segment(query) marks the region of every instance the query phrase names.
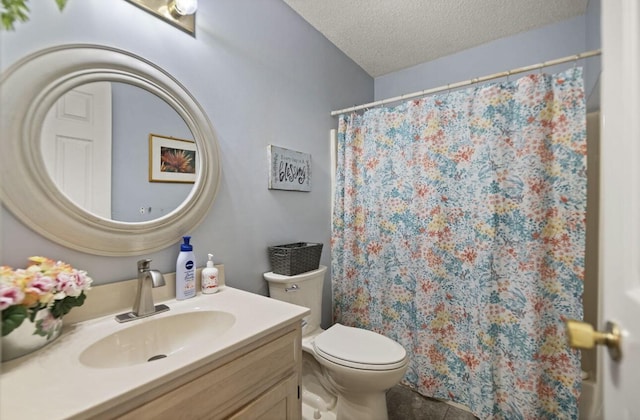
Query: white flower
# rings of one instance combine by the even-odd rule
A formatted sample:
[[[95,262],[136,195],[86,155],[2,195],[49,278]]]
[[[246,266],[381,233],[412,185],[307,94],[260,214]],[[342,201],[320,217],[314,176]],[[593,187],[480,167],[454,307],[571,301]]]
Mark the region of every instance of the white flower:
[[[24,298],[24,294],[20,288],[14,285],[2,283],[0,283],[0,310],[3,310],[13,305],[21,302]]]
[[[62,299],[66,296],[78,297],[84,290],[88,290],[90,288],[91,280],[86,274],[86,272],[73,269],[71,273],[61,273],[56,277],[57,285],[57,289],[63,294]]]

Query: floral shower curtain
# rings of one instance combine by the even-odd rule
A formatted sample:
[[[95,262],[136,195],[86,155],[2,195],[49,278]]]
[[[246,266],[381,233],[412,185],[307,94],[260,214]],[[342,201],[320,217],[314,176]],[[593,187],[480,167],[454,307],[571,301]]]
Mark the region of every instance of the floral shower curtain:
[[[337,182],[332,240],[332,271],[335,321],[373,330],[399,341],[412,358],[404,383],[425,395],[466,404],[479,418],[514,419],[577,418],[577,401],[581,382],[579,353],[566,345],[564,319],[582,319],[586,202],[586,112],[581,67],[554,75],[534,74],[510,82],[490,84],[407,102],[395,107],[369,110],[363,114],[342,115],[339,122]]]

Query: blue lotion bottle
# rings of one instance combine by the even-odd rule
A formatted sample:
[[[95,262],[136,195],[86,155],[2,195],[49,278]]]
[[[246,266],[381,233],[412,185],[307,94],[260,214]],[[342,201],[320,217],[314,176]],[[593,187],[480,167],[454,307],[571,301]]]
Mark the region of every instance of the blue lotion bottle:
[[[177,259],[176,270],[176,300],[182,300],[194,297],[196,294],[196,267],[195,258],[192,245],[189,243],[191,238],[190,236],[183,236],[183,242],[180,247],[180,252]]]

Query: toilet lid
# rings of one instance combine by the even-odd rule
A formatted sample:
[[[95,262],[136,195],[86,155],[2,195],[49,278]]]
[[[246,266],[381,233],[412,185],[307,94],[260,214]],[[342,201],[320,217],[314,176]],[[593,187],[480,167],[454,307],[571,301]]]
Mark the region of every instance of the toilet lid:
[[[384,336],[374,332],[358,328],[349,327],[339,324],[334,325],[316,337],[314,341],[314,348],[317,354],[328,360],[341,365],[358,369],[375,370],[389,370],[401,367],[406,364],[406,351],[400,344]]]

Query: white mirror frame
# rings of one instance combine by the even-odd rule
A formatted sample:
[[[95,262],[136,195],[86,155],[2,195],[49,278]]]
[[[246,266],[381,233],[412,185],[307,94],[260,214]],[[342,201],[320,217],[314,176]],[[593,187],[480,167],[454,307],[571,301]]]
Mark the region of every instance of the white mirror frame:
[[[116,256],[140,255],[165,248],[179,241],[182,235],[189,233],[206,217],[216,196],[221,173],[217,140],[212,126],[204,111],[191,94],[176,79],[156,65],[129,52],[105,46],[81,44],[71,44],[45,49],[23,58],[4,72],[0,81],[1,136],[0,159],[0,198],[5,207],[27,226],[39,234],[55,242],[70,248],[95,255]],[[108,220],[92,214],[76,205],[61,192],[47,173],[41,151],[40,135],[44,119],[48,111],[62,94],[77,86],[98,81],[109,81],[127,83],[146,90],[161,98],[176,110],[190,129],[196,142],[198,175],[192,190],[184,202],[176,209],[163,217],[147,222],[133,223]]]

